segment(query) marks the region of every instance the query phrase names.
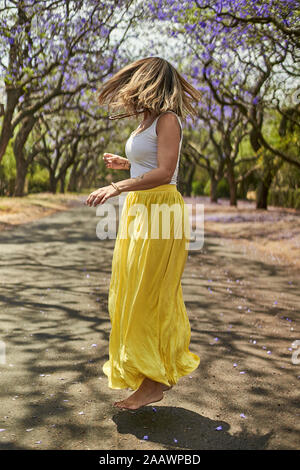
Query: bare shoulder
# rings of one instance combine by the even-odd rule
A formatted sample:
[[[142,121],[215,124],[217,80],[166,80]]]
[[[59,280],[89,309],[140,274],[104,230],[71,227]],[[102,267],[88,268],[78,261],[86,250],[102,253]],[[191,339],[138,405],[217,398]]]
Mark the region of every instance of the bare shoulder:
[[[163,134],[167,133],[168,134],[172,134],[172,135],[181,137],[181,128],[177,117],[174,113],[170,112],[165,112],[167,113],[164,113],[158,118],[156,128],[156,134],[158,135],[162,133]]]

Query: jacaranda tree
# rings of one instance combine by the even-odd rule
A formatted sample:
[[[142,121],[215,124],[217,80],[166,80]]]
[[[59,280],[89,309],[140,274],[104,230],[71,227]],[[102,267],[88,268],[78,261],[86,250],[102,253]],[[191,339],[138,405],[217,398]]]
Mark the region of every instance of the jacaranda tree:
[[[58,0],[54,1],[28,0],[13,1],[4,0],[0,2],[0,61],[1,76],[4,82],[4,95],[5,99],[0,137],[0,162],[10,140],[14,137],[14,148],[17,170],[15,195],[22,195],[26,173],[35,153],[26,149],[26,142],[42,112],[50,108],[55,108],[57,99],[64,97],[67,101],[69,97],[89,91],[95,91],[100,81],[113,71],[118,49],[137,14],[136,9],[130,7],[134,4],[134,0],[107,0],[103,2],[96,0]],[[123,35],[115,35],[124,20],[126,24]]]

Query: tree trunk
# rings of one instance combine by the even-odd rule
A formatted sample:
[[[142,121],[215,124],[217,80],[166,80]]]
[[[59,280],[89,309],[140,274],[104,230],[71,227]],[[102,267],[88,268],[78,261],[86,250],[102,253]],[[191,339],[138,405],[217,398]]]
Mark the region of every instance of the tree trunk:
[[[236,206],[237,204],[237,190],[234,172],[232,165],[228,164],[227,165],[227,178],[229,186],[230,198],[230,206]]]
[[[60,193],[63,194],[65,193],[65,181],[66,173],[65,171],[62,175],[61,173],[60,180]]]
[[[243,179],[239,184],[239,188],[237,190],[238,193],[240,198],[242,199],[246,199],[247,197],[247,192],[248,190],[247,185],[245,180]]]
[[[50,191],[54,194],[56,194],[57,186],[57,179],[56,179],[53,171],[51,170],[53,169],[49,169],[49,183]]]
[[[211,182],[210,187],[210,201],[213,202],[217,203],[218,202],[218,198],[217,191],[218,181],[215,177],[211,177],[210,182]]]
[[[257,187],[256,196],[256,208],[259,209],[267,209],[267,203],[269,190],[273,180],[272,173],[271,171],[268,171],[267,175],[264,176],[259,182]]]
[[[185,191],[186,194],[185,195],[189,197],[191,196],[192,188],[192,184],[195,172],[195,166],[192,166],[189,172],[188,173],[186,180]]]
[[[4,115],[1,128],[0,141],[0,163],[6,151],[7,146],[11,138],[13,133],[12,125],[12,120],[15,109],[19,99],[23,91],[19,89],[12,89],[6,88],[7,100],[7,108]]]
[[[25,157],[25,144],[29,135],[33,128],[36,121],[36,119],[33,115],[29,115],[26,119],[23,120],[23,123],[15,138],[13,149],[16,162],[16,178],[14,196],[24,196],[24,190],[25,180],[29,164],[32,160],[31,157]]]
[[[279,169],[283,164],[283,160],[278,160],[278,163],[274,162],[273,156],[267,153],[264,157],[264,166],[262,176],[258,183],[256,193],[256,209],[267,209],[268,201],[268,196],[270,188],[275,177]]]
[[[76,192],[77,188],[77,170],[78,164],[74,163],[72,167],[69,181],[68,186],[68,191],[75,192]]]
[[[26,175],[27,175],[28,165],[26,161],[23,157],[24,156],[20,155],[16,158],[16,176],[14,192],[14,196],[19,197],[25,196],[24,195],[24,191]]]
[[[267,201],[269,189],[270,188],[266,186],[263,181],[260,181],[257,188],[256,197],[256,209],[267,209]]]

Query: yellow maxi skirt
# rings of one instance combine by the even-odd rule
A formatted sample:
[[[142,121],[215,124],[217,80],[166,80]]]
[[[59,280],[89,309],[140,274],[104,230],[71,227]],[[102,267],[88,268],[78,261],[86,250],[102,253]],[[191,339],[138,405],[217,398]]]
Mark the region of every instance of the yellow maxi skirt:
[[[109,360],[104,363],[103,371],[108,378],[108,386],[112,389],[138,389],[145,377],[169,386],[176,384],[181,377],[189,374],[199,366],[200,358],[189,350],[191,331],[190,325],[182,294],[181,279],[188,254],[190,232],[187,208],[181,195],[175,184],[164,184],[151,189],[128,192],[122,210],[112,260],[112,269],[109,289],[108,306],[111,324],[109,344]]]

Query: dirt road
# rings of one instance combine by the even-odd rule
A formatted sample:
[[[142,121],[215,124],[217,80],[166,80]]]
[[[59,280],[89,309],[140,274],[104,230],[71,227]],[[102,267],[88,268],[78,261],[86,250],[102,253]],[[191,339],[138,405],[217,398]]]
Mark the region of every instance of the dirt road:
[[[300,339],[299,318],[300,282],[299,273],[294,266],[263,257],[227,232],[223,238],[218,231],[205,230],[204,249],[190,252],[182,280],[183,292],[192,330],[190,349],[201,357],[201,365],[191,376],[184,377],[157,405],[147,406],[134,413],[114,410],[112,402],[128,395],[128,391],[109,390],[101,365],[107,360],[110,325],[107,303],[114,240],[100,240],[95,233],[99,219],[94,208],[79,205],[69,210],[51,215],[0,233],[0,301],[1,305],[0,352],[0,449],[292,449],[299,448],[299,406],[300,364],[292,363],[292,342]],[[254,229],[252,220],[244,222]]]

